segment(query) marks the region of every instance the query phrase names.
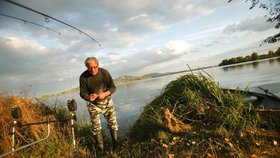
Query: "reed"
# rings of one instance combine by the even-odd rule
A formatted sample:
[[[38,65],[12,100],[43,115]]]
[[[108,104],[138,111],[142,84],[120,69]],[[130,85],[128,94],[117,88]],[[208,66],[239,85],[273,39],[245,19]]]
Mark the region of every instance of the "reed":
[[[233,93],[229,91],[221,89],[212,77],[205,72],[201,71],[194,73],[194,72],[181,76],[175,80],[166,85],[159,96],[145,106],[139,118],[131,128],[128,135],[131,141],[138,149],[142,156],[146,157],[148,154],[143,154],[147,145],[154,144],[155,146],[161,146],[161,150],[165,155],[181,157],[242,157],[247,156],[254,152],[257,143],[266,140],[267,136],[260,136],[260,126],[263,122],[256,110],[250,103],[243,102],[244,95],[237,91]],[[191,132],[179,133],[172,133],[165,127],[164,116],[162,112],[165,107],[169,109],[173,115],[186,124],[192,127]],[[158,133],[164,133],[165,137],[163,139]],[[156,144],[151,140],[156,140]],[[132,149],[128,147],[130,152]]]

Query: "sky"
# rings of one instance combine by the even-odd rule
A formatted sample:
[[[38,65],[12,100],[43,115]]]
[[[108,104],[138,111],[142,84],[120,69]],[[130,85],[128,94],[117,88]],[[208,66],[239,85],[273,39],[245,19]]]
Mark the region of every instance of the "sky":
[[[229,3],[225,0],[179,0],[175,1],[167,0],[66,0],[13,0],[16,2],[60,20],[81,30],[97,40],[100,45],[89,37],[70,27],[51,19],[46,19],[41,15],[1,0],[0,5],[0,13],[26,20],[39,24],[49,29],[0,15],[0,91],[16,95],[25,90],[29,91],[36,96],[53,93],[57,93],[77,87],[79,83],[79,76],[86,68],[83,63],[87,57],[94,56],[99,59],[100,67],[106,68],[111,74],[113,78],[129,75],[139,76],[156,72],[160,73],[187,70],[188,66],[192,69],[208,66],[218,65],[224,59],[239,56],[244,56],[256,52],[260,54],[266,53],[270,50],[274,51],[279,47],[279,43],[260,45],[266,37],[276,34],[278,30],[274,29],[275,24],[266,22],[265,16],[268,12],[262,9],[256,8],[250,10],[250,3],[238,0]]]

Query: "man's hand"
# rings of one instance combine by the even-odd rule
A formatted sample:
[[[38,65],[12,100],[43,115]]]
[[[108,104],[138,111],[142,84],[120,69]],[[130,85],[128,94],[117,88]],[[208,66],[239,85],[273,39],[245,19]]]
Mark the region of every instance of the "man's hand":
[[[106,97],[110,95],[110,93],[111,92],[108,91],[104,92],[100,94],[99,95],[99,99],[101,99],[101,100],[106,98]]]
[[[90,94],[89,97],[89,101],[95,101],[95,99],[99,97],[99,95],[95,93],[94,94]]]

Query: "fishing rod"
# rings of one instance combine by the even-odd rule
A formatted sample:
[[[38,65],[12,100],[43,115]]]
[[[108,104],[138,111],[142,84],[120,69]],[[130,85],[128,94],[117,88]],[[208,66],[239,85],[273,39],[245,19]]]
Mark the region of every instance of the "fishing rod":
[[[21,21],[25,22],[23,23],[28,23],[38,26],[45,28],[48,30],[50,30],[59,34],[60,36],[61,34],[61,33],[57,31],[52,29],[39,24],[31,21],[29,21],[25,19],[23,19],[16,17],[1,13],[0,14],[2,16],[4,16],[9,18],[14,19]]]
[[[280,100],[280,97],[272,93],[267,89],[263,89],[262,87],[257,87],[264,92],[265,92],[266,95],[268,95],[268,94],[273,97],[279,100]]]
[[[18,3],[14,2],[10,0],[3,0],[7,2],[18,6],[31,11],[44,16],[47,23],[49,21],[48,18],[52,19],[63,24],[72,28],[87,36],[94,41],[100,46],[102,45],[95,39],[83,31],[75,27],[60,20],[48,15],[33,9]]]

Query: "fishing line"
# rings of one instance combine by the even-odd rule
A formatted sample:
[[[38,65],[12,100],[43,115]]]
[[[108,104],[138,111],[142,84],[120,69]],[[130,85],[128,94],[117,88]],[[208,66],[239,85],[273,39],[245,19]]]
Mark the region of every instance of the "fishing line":
[[[23,23],[28,23],[38,26],[45,28],[48,30],[50,30],[59,34],[60,36],[61,34],[61,33],[57,31],[52,29],[39,24],[31,21],[27,21],[29,20],[19,18],[12,16],[1,13],[0,14],[2,16],[4,16],[9,18],[14,19],[21,21],[25,22]]]
[[[44,16],[45,17],[45,21],[48,22],[49,20],[48,18],[52,19],[63,24],[72,28],[78,31],[80,31],[78,32],[87,36],[94,41],[100,46],[102,45],[95,39],[83,31],[75,27],[60,20],[48,15],[33,9],[18,3],[14,2],[10,0],[3,0],[5,1],[18,6],[31,11]]]
[[[68,60],[66,57],[66,74],[68,78],[68,80],[71,90],[72,91],[74,88],[73,84],[71,84],[71,79],[69,71]],[[73,99],[74,97],[74,93],[72,92],[71,93]],[[68,100],[70,100],[69,98]]]

